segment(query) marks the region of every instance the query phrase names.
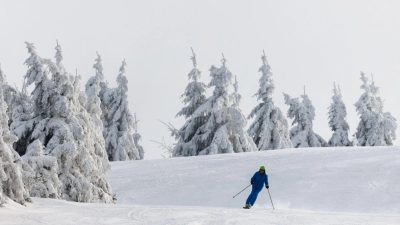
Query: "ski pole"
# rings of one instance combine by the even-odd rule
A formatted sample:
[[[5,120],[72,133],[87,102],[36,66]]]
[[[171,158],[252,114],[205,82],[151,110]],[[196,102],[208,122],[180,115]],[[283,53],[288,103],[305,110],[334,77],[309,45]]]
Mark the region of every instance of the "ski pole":
[[[269,190],[270,189],[267,189],[269,194],[269,195],[273,208],[274,211],[274,206],[272,200]]]
[[[251,184],[249,185],[237,194],[234,196],[232,197],[234,198],[246,189],[250,186],[253,184]]]

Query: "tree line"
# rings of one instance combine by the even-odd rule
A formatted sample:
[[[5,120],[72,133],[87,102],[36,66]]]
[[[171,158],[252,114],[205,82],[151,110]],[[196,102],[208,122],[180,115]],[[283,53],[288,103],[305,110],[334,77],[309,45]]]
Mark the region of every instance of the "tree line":
[[[397,128],[396,119],[388,112],[383,112],[383,102],[379,95],[379,88],[374,81],[370,82],[364,73],[360,75],[364,92],[355,104],[357,114],[361,117],[353,141],[349,141],[349,126],[346,120],[347,113],[345,104],[343,102],[340,87],[334,84],[332,102],[328,109],[329,126],[333,133],[329,141],[325,140],[313,130],[313,121],[315,117],[315,108],[305,91],[299,98],[293,98],[283,92],[285,104],[289,106],[286,117],[279,108],[275,105],[272,97],[275,89],[271,68],[264,53],[261,57],[262,64],[259,70],[261,74],[258,91],[255,96],[259,102],[246,118],[239,107],[241,96],[238,92],[238,83],[226,65],[227,60],[223,57],[221,67],[213,66],[209,69],[211,80],[208,85],[199,81],[201,72],[197,67],[196,54],[192,51],[193,68],[188,75],[191,80],[182,96],[185,107],[176,115],[185,117],[186,122],[180,129],[176,129],[171,126],[168,126],[177,143],[169,148],[172,157],[203,155],[225,153],[233,153],[292,148],[341,146],[385,146],[392,145],[396,137],[395,132]],[[214,87],[213,93],[210,97],[205,96],[206,89]],[[246,131],[245,127],[247,119],[254,119]],[[292,128],[288,126],[287,118],[292,119]],[[229,86],[233,86],[233,92],[229,93]]]
[[[89,78],[82,92],[81,76],[68,73],[63,63],[62,47],[57,43],[56,48],[55,61],[40,57],[33,43],[25,42],[30,56],[24,61],[28,68],[21,91],[9,85],[0,66],[0,206],[9,198],[24,205],[32,197],[54,198],[80,202],[95,202],[112,203],[116,199],[104,174],[110,169],[110,161],[139,160],[144,158],[144,149],[139,143],[142,137],[138,131],[138,121],[129,110],[127,97],[128,81],[125,75],[127,63],[123,59],[117,78],[117,87],[110,88],[104,77],[101,57],[98,53],[94,63],[95,75]],[[352,141],[349,140],[349,126],[346,120],[347,110],[343,102],[340,88],[334,84],[332,100],[328,113],[329,125],[333,133],[330,139],[326,141],[312,129],[315,115],[315,108],[305,91],[298,99],[283,93],[285,102],[289,107],[286,117],[275,104],[272,97],[275,89],[271,68],[264,53],[261,57],[259,87],[255,95],[259,102],[247,117],[241,112],[240,105],[242,97],[239,92],[239,83],[227,66],[227,61],[222,54],[221,67],[212,65],[209,69],[211,80],[208,86],[200,81],[201,72],[198,68],[196,55],[194,51],[191,58],[193,67],[187,76],[190,80],[182,96],[185,105],[176,115],[185,117],[186,121],[180,129],[168,127],[177,141],[170,150],[173,157],[246,152],[292,148],[340,146],[381,146],[392,145],[397,127],[396,120],[390,113],[383,111],[383,102],[379,95],[379,88],[361,72],[363,94],[355,104],[360,121]],[[207,88],[213,88],[213,93],[208,98],[205,94]],[[254,119],[247,130],[246,125],[248,119]],[[292,119],[292,127],[287,123],[287,118]],[[33,92],[27,92],[32,85]]]

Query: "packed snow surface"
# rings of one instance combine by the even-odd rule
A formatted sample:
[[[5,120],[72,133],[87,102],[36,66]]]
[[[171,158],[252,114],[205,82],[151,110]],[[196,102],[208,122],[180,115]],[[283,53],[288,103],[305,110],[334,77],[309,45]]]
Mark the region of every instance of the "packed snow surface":
[[[116,204],[99,204],[67,202],[60,200],[33,198],[34,203],[29,203],[24,207],[10,201],[0,209],[1,224],[79,224],[400,224],[400,147],[366,147],[362,148],[327,148],[293,149],[247,153],[138,161],[112,162],[112,170],[108,174],[108,179],[118,200]],[[235,198],[232,197],[248,185],[251,177],[261,165],[266,166],[269,177],[270,191],[275,207],[273,211],[267,189],[261,192],[254,207],[249,210],[241,209],[250,191],[250,187]]]

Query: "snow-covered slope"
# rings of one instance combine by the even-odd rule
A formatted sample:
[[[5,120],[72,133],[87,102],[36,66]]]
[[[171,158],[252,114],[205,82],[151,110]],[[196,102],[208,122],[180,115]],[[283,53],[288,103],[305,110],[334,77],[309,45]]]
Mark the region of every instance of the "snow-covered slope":
[[[83,223],[88,224],[400,224],[400,147],[375,147],[373,148],[348,148],[294,149],[248,153],[141,161],[116,162],[112,163],[112,170],[107,176],[118,199],[117,204],[82,204],[55,200],[34,198],[34,203],[24,207],[10,203],[0,210],[1,224],[38,223],[51,224],[56,221],[61,224]],[[249,188],[233,199],[235,194],[248,185],[251,176],[262,165],[266,166],[270,182],[270,191],[276,209],[272,210],[267,190],[261,192],[255,206],[250,210],[241,209],[250,190]]]
[[[153,205],[174,205],[197,206],[230,207],[242,207],[251,189],[232,199],[235,194],[248,185],[253,174],[262,165],[266,166],[269,177],[270,191],[277,209],[293,209],[336,212],[389,213],[400,213],[400,149],[396,147],[389,148],[335,148],[297,149],[238,154],[221,155],[135,162],[114,163],[112,172],[108,176],[119,203],[124,204]],[[267,190],[263,189],[254,208],[272,208]]]

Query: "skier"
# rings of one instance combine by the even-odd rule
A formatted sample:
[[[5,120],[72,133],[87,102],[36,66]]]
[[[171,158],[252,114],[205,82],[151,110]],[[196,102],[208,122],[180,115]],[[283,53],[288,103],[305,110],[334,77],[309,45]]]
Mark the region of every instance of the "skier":
[[[259,193],[261,191],[264,183],[267,190],[269,187],[268,180],[268,176],[265,172],[265,167],[263,166],[261,166],[258,172],[255,173],[251,179],[252,191],[246,201],[246,206],[242,208],[249,209],[254,205],[254,204],[256,200]]]

